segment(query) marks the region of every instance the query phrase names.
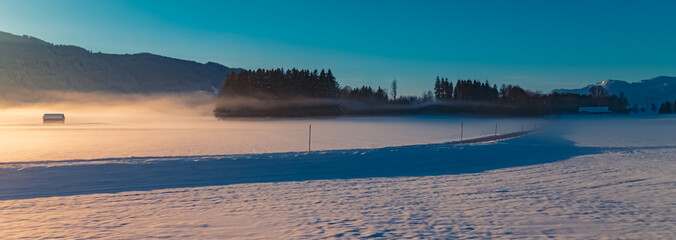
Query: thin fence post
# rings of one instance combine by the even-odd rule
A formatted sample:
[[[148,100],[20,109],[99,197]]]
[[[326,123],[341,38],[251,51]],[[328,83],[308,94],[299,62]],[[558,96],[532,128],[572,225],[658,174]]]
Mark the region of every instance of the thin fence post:
[[[495,128],[495,134],[493,135],[497,136],[497,130],[498,126],[496,123]]]
[[[311,150],[311,130],[312,132],[311,123],[309,126],[308,145],[308,152],[312,151]]]
[[[461,132],[460,141],[464,140],[463,139],[464,126],[464,122],[461,122]]]

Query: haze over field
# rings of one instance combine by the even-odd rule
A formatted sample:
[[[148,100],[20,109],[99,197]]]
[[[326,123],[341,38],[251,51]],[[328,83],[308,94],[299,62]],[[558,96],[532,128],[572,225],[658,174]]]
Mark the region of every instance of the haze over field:
[[[545,125],[546,120],[522,118],[503,119],[438,116],[368,117],[285,119],[249,119],[243,118],[216,120],[212,114],[214,97],[208,94],[159,94],[155,95],[101,94],[46,92],[41,95],[48,99],[50,93],[55,95],[46,102],[25,103],[0,109],[0,113],[6,118],[0,126],[0,141],[5,147],[0,149],[0,162],[14,162],[144,156],[182,156],[307,151],[308,125],[313,124],[313,150],[383,147],[460,140],[460,123],[465,121],[464,138],[468,138],[493,134],[497,123],[501,134]],[[66,124],[42,126],[42,113],[56,111],[66,113]]]

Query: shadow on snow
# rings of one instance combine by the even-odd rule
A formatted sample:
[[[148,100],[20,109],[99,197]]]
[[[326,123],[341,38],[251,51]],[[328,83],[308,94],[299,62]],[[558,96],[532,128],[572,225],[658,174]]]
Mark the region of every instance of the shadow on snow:
[[[539,134],[533,134],[498,142],[460,145],[436,144],[366,149],[318,151],[309,153],[302,152],[216,156],[154,157],[92,160],[82,161],[63,161],[69,164],[53,164],[49,162],[7,165],[0,169],[0,200],[101,193],[113,193],[125,191],[140,191],[170,188],[193,187],[247,183],[383,177],[421,176],[475,173],[497,169],[554,162],[581,155],[599,153],[602,149],[576,147],[573,142],[561,138]]]

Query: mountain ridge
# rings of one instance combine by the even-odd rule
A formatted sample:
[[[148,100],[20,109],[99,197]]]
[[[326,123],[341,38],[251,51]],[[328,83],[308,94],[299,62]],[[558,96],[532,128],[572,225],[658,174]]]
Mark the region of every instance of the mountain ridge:
[[[630,104],[643,105],[648,105],[651,103],[658,104],[667,101],[672,102],[676,100],[676,77],[666,76],[659,76],[654,78],[641,80],[636,82],[629,82],[621,80],[617,80],[611,79],[591,84],[579,89],[555,89],[551,92],[558,93],[570,93],[584,95],[589,95],[589,89],[593,86],[601,86],[610,94],[619,96],[621,92],[626,96]]]
[[[19,89],[93,92],[97,91],[119,93],[168,93],[200,91],[216,94],[230,72],[237,72],[244,69],[227,67],[213,62],[202,63],[163,56],[145,52],[132,54],[121,54],[95,53],[78,46],[70,45],[56,45],[31,36],[20,36],[0,31],[0,87],[0,91],[9,92]]]

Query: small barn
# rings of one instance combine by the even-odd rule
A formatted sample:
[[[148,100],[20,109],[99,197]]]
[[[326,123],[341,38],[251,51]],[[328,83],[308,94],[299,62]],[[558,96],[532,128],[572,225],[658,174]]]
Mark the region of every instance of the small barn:
[[[579,107],[578,112],[578,113],[583,114],[609,114],[613,112],[611,111],[610,111],[608,106],[603,106],[599,107]]]
[[[61,113],[45,113],[43,116],[43,124],[54,123],[61,123],[61,124],[65,123],[65,115]]]

